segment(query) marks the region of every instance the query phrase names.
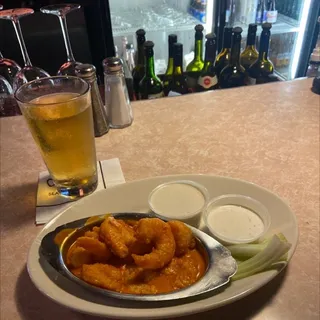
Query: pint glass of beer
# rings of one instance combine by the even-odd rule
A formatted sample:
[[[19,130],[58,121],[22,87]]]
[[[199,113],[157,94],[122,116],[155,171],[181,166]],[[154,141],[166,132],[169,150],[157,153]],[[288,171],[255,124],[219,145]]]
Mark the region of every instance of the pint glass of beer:
[[[15,96],[35,141],[41,152],[42,156],[60,194],[69,198],[76,198],[84,196],[94,191],[97,186],[97,173],[92,110],[91,104],[90,87],[85,81],[77,77],[65,76],[56,76],[58,77],[41,78],[28,83],[22,86],[16,91]]]

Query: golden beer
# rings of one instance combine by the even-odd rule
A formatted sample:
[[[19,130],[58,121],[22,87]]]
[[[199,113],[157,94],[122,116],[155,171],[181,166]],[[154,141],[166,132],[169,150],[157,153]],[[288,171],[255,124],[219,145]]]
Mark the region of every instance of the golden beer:
[[[82,196],[91,192],[97,187],[97,181],[96,154],[95,149],[91,102],[91,98],[89,93],[82,95],[70,92],[63,92],[44,95],[30,101],[27,108],[22,108],[22,111],[27,121],[33,137],[40,149],[44,160],[51,175],[60,193],[67,196],[72,197]]]

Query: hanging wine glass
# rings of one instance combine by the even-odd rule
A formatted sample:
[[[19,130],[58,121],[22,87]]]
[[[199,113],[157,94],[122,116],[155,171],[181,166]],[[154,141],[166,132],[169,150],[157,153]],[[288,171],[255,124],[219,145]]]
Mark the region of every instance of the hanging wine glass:
[[[12,87],[13,85],[13,83],[16,73],[21,70],[21,67],[14,61],[10,59],[4,58],[1,52],[0,53],[0,76],[4,77],[10,84]]]
[[[22,85],[33,80],[38,79],[44,77],[49,77],[50,75],[45,71],[38,67],[32,66],[23,37],[21,29],[19,20],[20,18],[34,13],[34,9],[24,8],[19,8],[15,9],[11,9],[0,11],[0,19],[11,20],[13,24],[17,37],[20,47],[24,62],[24,66],[15,76],[13,83],[13,89],[14,91]]]
[[[0,76],[0,117],[13,116],[22,114],[21,113],[19,107],[13,95],[13,90],[11,86],[8,81],[4,77]]]
[[[9,83],[12,87],[13,83],[13,80],[16,74],[21,68],[16,62],[10,59],[4,58],[1,52],[0,53],[0,76],[4,77]],[[4,9],[3,8],[3,5],[0,4],[0,10]]]
[[[78,4],[58,4],[56,5],[50,5],[42,7],[40,10],[43,13],[56,15],[59,19],[62,31],[64,41],[67,55],[67,61],[60,68],[57,73],[59,75],[75,75],[75,69],[77,65],[81,64],[80,62],[76,62],[72,52],[70,41],[68,33],[67,26],[66,15],[70,12],[80,9],[81,6]]]

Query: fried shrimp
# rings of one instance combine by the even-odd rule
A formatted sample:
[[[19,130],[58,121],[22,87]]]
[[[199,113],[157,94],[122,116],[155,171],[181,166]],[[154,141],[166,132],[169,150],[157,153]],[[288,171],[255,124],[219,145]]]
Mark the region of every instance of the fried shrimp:
[[[134,294],[156,294],[157,292],[157,290],[155,286],[154,285],[146,284],[132,284],[124,287],[122,290],[123,293]]]
[[[126,258],[129,254],[129,248],[136,240],[134,234],[134,230],[122,220],[117,220],[112,217],[108,217],[103,222],[100,227],[100,237],[104,240],[106,244],[110,246],[113,253],[117,256],[121,258]]]
[[[85,249],[74,244],[68,251],[67,254],[67,265],[73,268],[78,268],[82,266],[84,264],[89,264],[93,262],[92,255],[89,251]]]
[[[111,254],[111,253],[109,249],[106,245],[106,244],[94,238],[86,237],[79,237],[76,241],[75,243],[76,245],[85,249],[91,253],[93,258],[96,262],[102,262],[106,261],[110,258]]]
[[[175,254],[176,256],[180,256],[186,253],[189,249],[193,249],[195,246],[195,239],[192,232],[190,228],[189,228],[182,222],[174,220],[168,222],[167,223],[170,227],[175,240],[176,246]]]
[[[92,231],[90,230],[91,231],[86,231],[84,235],[87,237],[88,237],[92,238],[97,239],[99,240],[100,228],[98,227],[93,227]]]
[[[124,284],[123,281],[123,274],[122,270],[111,265],[105,264],[96,263],[91,265],[84,264],[82,267],[82,271],[81,275],[83,280],[93,285],[110,290],[121,292]]]
[[[147,269],[153,270],[162,268],[169,263],[172,259],[174,255],[175,251],[175,242],[170,226],[161,220],[157,218],[145,218],[140,220],[136,228],[136,235],[139,241],[143,241],[148,244],[151,243],[154,247],[151,253],[143,255],[131,254],[137,266]]]

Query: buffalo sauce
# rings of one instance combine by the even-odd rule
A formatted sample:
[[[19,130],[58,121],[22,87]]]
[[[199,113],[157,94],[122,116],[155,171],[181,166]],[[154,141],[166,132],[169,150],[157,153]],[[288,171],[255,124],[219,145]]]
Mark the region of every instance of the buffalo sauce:
[[[174,291],[189,286],[199,280],[204,274],[206,270],[206,265],[205,261],[203,257],[198,250],[194,249],[195,250],[189,250],[186,254],[181,257],[174,257],[170,263],[165,267],[158,271],[158,275],[151,280],[145,283],[152,285],[156,287],[158,293],[166,293]]]

